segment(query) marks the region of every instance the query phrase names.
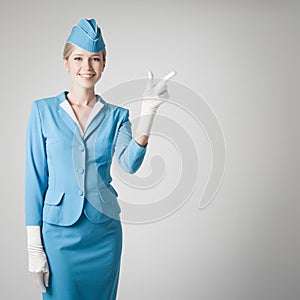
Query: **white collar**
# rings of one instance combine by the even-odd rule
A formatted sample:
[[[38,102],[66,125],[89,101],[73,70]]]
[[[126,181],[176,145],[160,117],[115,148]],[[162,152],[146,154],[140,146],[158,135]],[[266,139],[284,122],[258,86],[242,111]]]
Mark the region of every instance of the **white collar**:
[[[77,125],[83,137],[84,133],[80,125],[72,108],[68,100],[66,98],[64,101],[60,103],[60,105],[69,115]],[[102,102],[98,101],[94,104],[94,105],[89,115],[85,128],[89,127],[88,126],[104,105]]]

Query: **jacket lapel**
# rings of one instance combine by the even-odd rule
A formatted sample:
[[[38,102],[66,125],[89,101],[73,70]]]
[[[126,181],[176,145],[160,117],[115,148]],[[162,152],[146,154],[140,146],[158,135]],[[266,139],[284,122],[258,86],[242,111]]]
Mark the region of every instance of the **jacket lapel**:
[[[81,141],[83,141],[82,136],[82,135],[79,128],[73,118],[72,114],[68,108],[67,109],[67,105],[65,101],[67,101],[66,94],[68,92],[64,92],[55,97],[56,100],[57,108],[58,113],[61,117],[65,123],[74,133]],[[71,110],[73,109],[70,106]]]
[[[105,115],[104,111],[106,110],[105,102],[101,97],[97,95],[97,101],[94,106],[88,118],[85,132],[83,132],[79,123],[71,106],[67,100],[66,95],[67,92],[63,92],[63,93],[56,97],[57,104],[59,105],[58,112],[59,114],[70,129],[82,140],[87,139],[90,134],[95,130],[102,121]]]
[[[74,133],[80,140],[83,140],[82,134],[81,133],[79,125],[78,127],[77,125],[67,112],[62,108],[64,107],[60,107],[58,110],[59,115],[61,116],[63,120],[66,124]]]
[[[97,100],[98,100],[92,110],[89,116],[84,134],[84,139],[87,139],[92,132],[96,129],[103,120],[106,115],[106,111],[107,109],[106,104],[105,104],[101,101],[104,101],[98,96],[97,95]]]

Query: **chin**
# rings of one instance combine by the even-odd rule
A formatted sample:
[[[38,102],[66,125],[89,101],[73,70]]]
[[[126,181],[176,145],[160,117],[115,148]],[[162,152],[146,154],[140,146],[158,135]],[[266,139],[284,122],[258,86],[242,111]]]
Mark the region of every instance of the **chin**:
[[[77,82],[76,85],[82,87],[80,88],[90,89],[94,87],[95,87],[96,83],[97,82],[92,81],[94,82]]]

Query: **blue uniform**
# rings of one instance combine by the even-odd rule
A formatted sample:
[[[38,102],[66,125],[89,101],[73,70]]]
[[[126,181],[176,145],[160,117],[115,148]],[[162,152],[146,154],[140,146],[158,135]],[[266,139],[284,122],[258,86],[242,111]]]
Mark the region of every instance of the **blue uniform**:
[[[43,300],[104,300],[115,299],[117,291],[122,245],[122,229],[119,217],[121,210],[117,200],[118,195],[111,183],[110,170],[113,154],[124,171],[131,173],[136,172],[142,163],[147,147],[139,146],[132,136],[128,110],[105,102],[101,97],[97,95],[97,102],[91,114],[86,130],[82,133],[78,125],[70,113],[71,108],[66,99],[66,91],[55,97],[33,101],[26,134],[25,214],[26,225],[37,225],[42,226],[42,237],[50,268],[50,285],[47,291],[43,296]]]

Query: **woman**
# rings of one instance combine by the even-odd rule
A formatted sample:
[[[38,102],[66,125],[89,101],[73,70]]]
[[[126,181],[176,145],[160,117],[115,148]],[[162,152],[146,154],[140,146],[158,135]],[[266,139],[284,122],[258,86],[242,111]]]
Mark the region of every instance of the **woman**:
[[[176,72],[171,72],[155,85],[151,71],[143,97],[141,116],[139,120],[136,139],[132,137],[129,110],[108,103],[95,93],[95,85],[100,79],[106,63],[106,50],[101,32],[94,19],[80,19],[79,23],[73,27],[64,49],[64,65],[72,80],[71,89],[57,96],[33,101],[26,133],[26,160],[25,205],[29,270],[32,279],[41,289],[44,300],[103,300],[116,299],[119,275],[122,246],[122,229],[119,215],[121,211],[117,199],[118,194],[111,184],[110,168],[113,154],[125,172],[135,173],[141,165],[146,151],[154,116],[158,108],[168,97],[166,83]]]

